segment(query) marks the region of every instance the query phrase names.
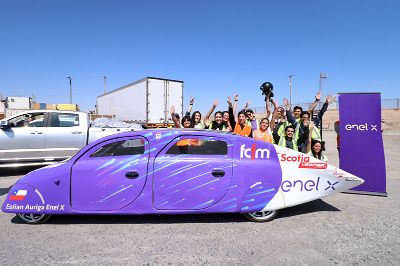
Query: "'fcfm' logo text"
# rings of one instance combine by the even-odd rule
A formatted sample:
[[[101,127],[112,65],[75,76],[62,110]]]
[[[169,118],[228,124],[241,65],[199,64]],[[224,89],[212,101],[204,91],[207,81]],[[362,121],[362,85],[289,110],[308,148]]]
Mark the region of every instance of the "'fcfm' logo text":
[[[252,160],[261,158],[263,159],[268,158],[266,159],[270,158],[270,150],[265,148],[265,149],[260,148],[256,148],[256,144],[252,144],[251,148],[246,148],[246,146],[244,143],[240,148],[240,158],[247,158]]]

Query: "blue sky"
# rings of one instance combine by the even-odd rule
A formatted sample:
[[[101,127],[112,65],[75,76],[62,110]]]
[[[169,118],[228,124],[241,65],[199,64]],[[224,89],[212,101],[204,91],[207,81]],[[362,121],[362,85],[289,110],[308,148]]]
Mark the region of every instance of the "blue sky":
[[[161,77],[185,81],[185,106],[189,95],[197,98],[195,109],[206,113],[214,98],[218,98],[222,109],[226,109],[225,97],[236,92],[240,94],[240,105],[251,99],[253,108],[265,105],[258,86],[265,81],[273,83],[277,101],[289,95],[287,75],[293,74],[293,102],[306,102],[312,100],[318,88],[320,71],[328,73],[324,88],[324,93],[377,91],[382,92],[382,99],[399,97],[398,87],[400,72],[400,15],[400,1],[266,1],[150,1],[10,1],[0,0],[0,93],[4,96],[35,96],[38,102],[69,103],[69,85],[66,76],[71,76],[73,84],[73,102],[79,104],[83,110],[94,110],[95,98],[103,92],[103,75],[108,76],[107,85],[109,91],[147,76]]]

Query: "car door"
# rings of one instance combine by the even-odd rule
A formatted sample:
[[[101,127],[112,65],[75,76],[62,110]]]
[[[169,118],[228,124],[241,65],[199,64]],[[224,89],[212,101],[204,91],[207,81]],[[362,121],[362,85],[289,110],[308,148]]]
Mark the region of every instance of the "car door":
[[[149,145],[146,139],[141,136],[131,137],[117,138],[100,143],[91,148],[74,163],[71,170],[71,205],[75,210],[86,211],[110,211],[122,208],[134,201],[140,194],[146,182],[149,157]]]
[[[217,137],[195,136],[181,136],[170,143],[154,160],[153,178],[154,208],[162,210],[199,210],[210,207],[222,199],[227,192],[231,183],[233,171],[232,151],[232,147],[227,139]]]
[[[85,141],[86,137],[86,128],[84,131],[82,128],[80,118],[78,113],[59,113],[53,112],[51,114],[50,121],[49,125],[46,130],[46,157],[49,159],[61,159],[70,157],[76,154],[80,149],[86,145]]]
[[[12,118],[8,120],[8,127],[0,129],[0,162],[4,163],[6,162],[43,161],[46,155],[45,150],[45,113],[41,112],[33,112],[31,113],[26,113]]]

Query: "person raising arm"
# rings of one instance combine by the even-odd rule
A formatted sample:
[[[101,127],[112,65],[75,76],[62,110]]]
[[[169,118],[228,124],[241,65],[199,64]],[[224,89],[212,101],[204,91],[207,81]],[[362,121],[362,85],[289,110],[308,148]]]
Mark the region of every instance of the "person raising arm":
[[[181,123],[179,122],[179,118],[178,114],[175,113],[175,107],[173,106],[171,106],[170,110],[171,118],[174,123],[175,128],[191,128],[193,127],[193,123],[190,116],[187,115],[182,118]]]
[[[189,117],[192,111],[193,106],[195,98],[194,97],[190,97],[188,109],[186,113],[186,115],[189,115]]]
[[[174,127],[177,128],[181,128],[180,121],[179,123],[179,118],[177,116],[175,112],[175,107],[173,106],[170,107],[170,112],[171,118],[174,124]]]
[[[238,114],[238,122],[235,121],[231,97],[229,96],[227,101],[228,103],[228,108],[230,125],[234,130],[234,132],[242,136],[252,137],[252,130],[250,126],[246,125],[246,117],[245,112],[241,111]]]
[[[320,91],[318,91],[315,97],[315,100],[311,105],[308,111],[309,111],[310,115],[312,116],[314,110],[320,100],[321,96],[321,95]]]
[[[207,113],[204,118],[204,122],[205,126],[209,125],[210,122],[209,119],[211,115],[214,111],[218,104],[218,100],[216,99],[215,98],[211,107]]]

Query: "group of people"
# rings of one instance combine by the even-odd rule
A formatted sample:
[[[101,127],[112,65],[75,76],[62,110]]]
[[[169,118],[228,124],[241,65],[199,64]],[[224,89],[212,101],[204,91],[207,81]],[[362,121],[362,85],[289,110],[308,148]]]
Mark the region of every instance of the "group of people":
[[[208,129],[234,132],[239,135],[249,137],[266,142],[272,143],[304,153],[321,160],[327,161],[327,157],[323,152],[322,141],[319,127],[321,124],[322,118],[332,100],[332,96],[327,97],[321,109],[315,117],[313,114],[314,110],[321,98],[320,91],[315,95],[315,100],[311,105],[308,111],[304,111],[301,106],[295,106],[292,111],[288,100],[284,98],[283,103],[284,107],[279,107],[275,100],[267,95],[266,100],[266,113],[264,118],[257,119],[253,111],[249,107],[248,103],[238,112],[236,120],[234,115],[236,112],[239,95],[234,95],[233,99],[229,96],[227,99],[228,107],[228,111],[216,111],[212,119],[210,118],[218,105],[218,100],[215,99],[210,109],[204,117],[198,110],[191,114],[194,103],[194,98],[190,99],[189,106],[185,116],[180,119],[173,105],[170,109],[171,118],[176,128],[191,128]],[[271,103],[274,108],[271,113]]]

